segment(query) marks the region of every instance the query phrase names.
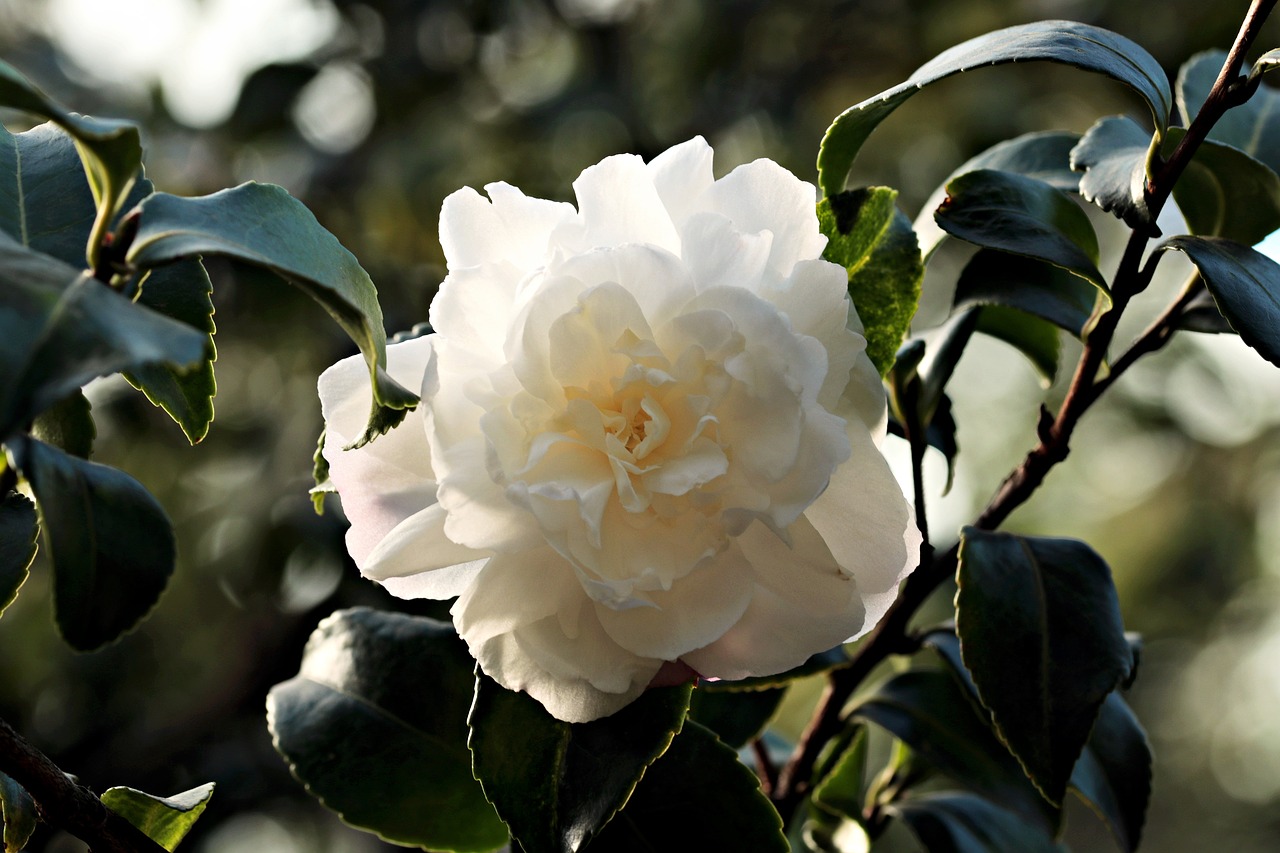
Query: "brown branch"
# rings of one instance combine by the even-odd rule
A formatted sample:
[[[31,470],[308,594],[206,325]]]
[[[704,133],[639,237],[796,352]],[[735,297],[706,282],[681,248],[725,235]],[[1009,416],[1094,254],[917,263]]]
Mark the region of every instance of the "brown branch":
[[[0,770],[24,788],[35,802],[40,818],[49,825],[67,832],[89,844],[90,853],[164,853],[164,848],[120,816],[106,807],[93,792],[72,780],[47,757],[22,737],[5,720],[0,720]]]
[[[1156,264],[1142,265],[1149,234],[1142,228],[1131,235],[1114,278],[1112,305],[1089,333],[1070,386],[1056,419],[1044,412],[1037,428],[1038,444],[1005,480],[974,524],[981,529],[994,530],[1038,489],[1049,471],[1068,456],[1070,438],[1079,420],[1104,390],[1140,356],[1160,348],[1173,332],[1177,319],[1195,293],[1190,287],[1118,362],[1107,379],[1097,379],[1120,319],[1130,300],[1149,285]],[[812,772],[823,746],[843,729],[842,709],[871,671],[892,654],[912,652],[916,649],[907,632],[911,618],[938,586],[956,571],[958,546],[934,558],[926,540],[918,568],[907,580],[896,602],[859,649],[849,667],[830,673],[828,686],[790,761],[782,770],[772,799],[786,822],[809,791]],[[1278,0],[1253,0],[1227,59],[1203,106],[1172,155],[1149,182],[1146,201],[1154,222],[1177,181],[1216,122],[1229,109],[1247,99],[1249,92],[1239,74],[1246,54]]]

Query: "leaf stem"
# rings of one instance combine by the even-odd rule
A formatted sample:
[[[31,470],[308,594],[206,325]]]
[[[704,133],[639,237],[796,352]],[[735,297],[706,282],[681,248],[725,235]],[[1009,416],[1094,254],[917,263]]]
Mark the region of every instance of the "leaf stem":
[[[21,736],[5,721],[0,718],[0,770],[24,788],[32,796],[42,821],[87,842],[91,853],[164,853],[164,848],[122,817],[106,807],[93,792],[75,782],[46,756]]]
[[[1068,456],[1070,438],[1080,418],[1136,359],[1163,346],[1175,329],[1176,320],[1196,293],[1192,284],[1117,362],[1108,378],[1097,379],[1122,314],[1131,299],[1149,285],[1156,263],[1142,264],[1149,236],[1145,229],[1132,232],[1112,283],[1113,304],[1088,334],[1071,385],[1055,419],[1043,418],[1037,430],[1039,442],[1004,481],[973,525],[983,530],[994,530],[1038,489],[1049,471]],[[784,821],[788,821],[810,790],[812,773],[822,747],[843,728],[842,709],[872,670],[891,655],[915,650],[908,634],[909,622],[926,599],[955,572],[958,560],[958,545],[935,557],[925,538],[919,567],[906,581],[895,603],[859,649],[848,667],[830,673],[828,685],[788,764],[781,771],[772,798]],[[1240,71],[1246,54],[1278,0],[1253,0],[1216,82],[1180,144],[1147,182],[1148,206],[1154,222],[1177,181],[1216,122],[1230,108],[1243,102],[1250,93]],[[918,494],[918,510],[924,505]]]

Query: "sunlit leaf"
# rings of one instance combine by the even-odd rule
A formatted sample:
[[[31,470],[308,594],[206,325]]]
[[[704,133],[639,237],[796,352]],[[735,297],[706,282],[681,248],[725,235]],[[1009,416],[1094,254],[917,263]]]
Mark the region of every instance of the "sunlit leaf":
[[[35,507],[29,499],[16,492],[9,492],[0,499],[0,615],[14,601],[29,572],[29,567],[36,554],[39,528]]]
[[[11,434],[46,409],[75,392],[96,377],[152,363],[191,364],[204,355],[205,337],[187,326],[134,303],[107,286],[50,257],[25,248],[0,233],[0,349],[0,436]]]
[[[505,689],[484,675],[479,675],[469,722],[471,732],[468,743],[474,757],[473,769],[487,797],[527,853],[569,853],[583,849],[606,826],[628,799],[649,766],[665,752],[685,722],[692,685],[651,689],[615,714],[587,723],[571,724],[555,719],[530,695]]]
[[[906,334],[918,303],[924,271],[917,241],[909,220],[895,206],[897,191],[887,188],[875,187],[842,193],[822,200],[818,206],[819,227],[829,240],[822,258],[845,267],[848,273],[850,296],[861,320],[867,340],[867,354],[883,376],[893,364],[894,355]]]
[[[837,117],[824,136],[818,156],[819,183],[826,196],[840,193],[859,150],[872,131],[899,106],[924,87],[958,73],[981,67],[1040,60],[1065,64],[1111,77],[1133,89],[1149,106],[1157,135],[1162,132],[1168,121],[1174,100],[1165,74],[1158,62],[1136,43],[1115,33],[1085,24],[1066,21],[1043,21],[995,31],[965,42],[942,53],[916,71],[901,84],[853,106]]]
[[[967,527],[962,534],[957,575],[956,622],[964,662],[1001,737],[1046,799],[1060,806],[1071,775],[1105,699],[1132,672],[1133,656],[1125,635],[1110,569],[1095,551],[1075,540],[1024,537]]]
[[[711,731],[689,720],[664,754],[646,772],[626,806],[587,849],[588,853],[653,853],[659,851],[750,851],[754,853],[785,853],[789,849],[778,813],[762,794],[755,774],[737,758],[735,751],[719,741]],[[541,853],[529,848],[526,853]]]
[[[85,264],[86,247],[96,215],[96,206],[73,139],[54,123],[46,123],[23,133],[11,134],[0,125],[0,229],[22,245],[52,256],[77,269]]]
[[[952,793],[940,793],[916,797],[893,804],[889,812],[903,819],[930,853],[1062,853],[1063,849],[1048,833],[1025,821],[1019,816],[975,795]]]
[[[45,543],[54,571],[55,618],[64,639],[77,650],[92,650],[112,641],[143,619],[161,595],[174,568],[175,544],[170,523],[162,508],[143,486],[124,472],[74,457],[41,442],[23,436],[11,445],[18,466],[36,496]]]
[[[167,798],[158,797],[127,787],[113,787],[103,793],[100,798],[106,806],[123,817],[166,850],[173,852],[207,807],[215,787],[213,783],[209,783]]]
[[[1082,197],[1121,219],[1132,228],[1145,228],[1150,224],[1151,218],[1146,199],[1146,185],[1152,155],[1158,152],[1153,147],[1151,134],[1126,116],[1109,116],[1101,119],[1089,129],[1071,153],[1071,167],[1084,172],[1078,187]]]
[[[355,257],[321,226],[305,206],[278,186],[250,183],[199,198],[184,198],[158,192],[146,198],[139,207],[141,222],[127,260],[146,269],[201,255],[220,255],[265,268],[290,281],[319,302],[359,346],[368,364],[374,387],[374,402],[367,431],[357,444],[364,443],[396,425],[418,401],[417,396],[391,379],[384,369],[386,361],[383,320],[374,285]]]
[[[466,719],[473,692],[473,660],[450,624],[424,618],[359,608],[336,612],[321,623],[308,642],[299,675],[271,689],[267,702],[268,724],[277,749],[310,792],[345,821],[395,843],[447,851],[490,851],[505,845],[509,834],[471,774],[471,756],[466,747]]]
[[[216,350],[213,338],[215,327],[213,319],[212,285],[200,259],[191,258],[149,271],[143,280],[139,303],[202,332],[205,337],[205,355],[196,366],[184,370],[161,364],[145,365],[128,372],[125,378],[143,391],[151,402],[161,407],[178,423],[191,443],[196,444],[206,436],[214,415],[213,398],[216,393],[214,369]]]
[[[4,853],[18,853],[24,849],[38,822],[38,816],[35,803],[26,790],[4,774],[0,772],[0,816],[3,822],[3,835]]]
[[[70,112],[51,100],[13,67],[0,60],[0,105],[26,111],[55,121],[69,132],[74,138],[98,209],[87,254],[90,267],[96,265],[98,249],[109,223],[114,219],[141,170],[141,143],[137,126],[127,122],[91,118]]]
[[[1099,251],[1097,238],[1086,214],[1068,195],[1042,182],[1009,173],[982,170],[961,175],[947,185],[948,197],[934,214],[938,224],[950,234],[982,247],[1040,260],[1059,267],[1106,291],[1106,281],[1096,267]]]
[[[1229,240],[1207,237],[1182,236],[1171,239],[1160,246],[1165,250],[1173,249],[1185,253],[1196,266],[1222,314],[1244,341],[1272,364],[1280,366],[1280,265],[1254,249]]]

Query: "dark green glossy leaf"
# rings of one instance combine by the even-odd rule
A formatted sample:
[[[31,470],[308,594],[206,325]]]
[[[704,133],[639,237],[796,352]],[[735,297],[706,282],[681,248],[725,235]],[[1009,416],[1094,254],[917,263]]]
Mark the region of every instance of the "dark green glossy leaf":
[[[101,795],[102,802],[110,809],[123,817],[166,850],[172,853],[204,811],[214,791],[214,783],[209,783],[167,798],[158,797],[127,787],[112,787]]]
[[[663,756],[650,767],[623,810],[587,849],[591,853],[653,853],[657,851],[746,851],[753,853],[786,853],[788,847],[779,815],[761,792],[756,775],[739,760],[734,750],[720,742],[713,733],[689,720]]]
[[[37,416],[32,424],[31,435],[70,454],[86,459],[90,457],[96,437],[96,428],[92,415],[91,404],[81,391],[75,391],[70,396],[46,409]]]
[[[216,393],[214,370],[216,350],[213,338],[215,327],[213,319],[212,284],[200,259],[192,258],[152,270],[144,278],[138,303],[200,331],[205,337],[205,355],[197,365],[187,370],[181,370],[162,364],[145,365],[129,372],[126,377],[134,386],[140,388],[152,403],[162,408],[178,423],[191,443],[196,444],[204,438],[214,417],[213,398]]]
[[[567,853],[584,849],[626,802],[649,767],[666,751],[686,720],[692,685],[651,689],[614,715],[586,723],[572,724],[555,719],[537,701],[525,693],[506,690],[483,674],[477,677],[475,699],[468,722],[472,730],[468,741],[473,757],[473,768],[486,794],[526,853]]]
[[[930,853],[1059,853],[1063,850],[1048,833],[1022,820],[1019,816],[973,794],[941,793],[911,798],[890,806],[890,813],[902,818]]]
[[[54,572],[55,619],[63,636],[74,649],[89,651],[112,641],[143,619],[162,594],[174,567],[175,545],[170,522],[160,505],[136,480],[121,471],[74,457],[36,440],[22,437],[11,445],[17,464],[36,496],[45,542]]]
[[[1280,90],[1262,84],[1248,101],[1227,111],[1215,124],[1209,133],[1209,139],[1237,148],[1275,171],[1280,173]],[[1189,125],[1203,105],[1226,59],[1226,53],[1216,50],[1210,50],[1196,55],[1183,64],[1177,79],[1176,90],[1179,109]]]
[[[1060,806],[1070,777],[1106,697],[1133,669],[1133,657],[1125,636],[1116,593],[1107,564],[1086,544],[1073,540],[1023,537],[966,527],[962,533],[957,576],[957,628],[963,659],[1001,737],[1047,800]]]
[[[50,257],[30,251],[0,233],[0,339],[0,437],[20,429],[41,412],[75,392],[93,378],[151,363],[191,364],[204,355],[204,335],[129,300],[107,286]]]
[[[1002,746],[986,721],[954,676],[939,670],[912,670],[896,676],[856,706],[852,713],[884,728],[903,741],[922,759],[958,783],[1015,811],[1025,821],[1033,822],[1046,831],[1052,831],[1060,823],[1060,811],[1041,797],[1007,749]]]
[[[1174,197],[1191,233],[1195,235],[1223,237],[1248,245],[1257,243],[1280,226],[1280,177],[1266,165],[1238,149],[1222,143],[1206,140],[1201,145],[1174,188]],[[1185,136],[1185,130],[1171,127],[1166,147],[1168,153]]]
[[[199,198],[184,198],[155,192],[140,204],[141,224],[127,256],[130,261],[146,269],[201,255],[221,255],[268,269],[298,286],[322,305],[359,346],[370,369],[374,387],[374,402],[368,429],[357,445],[366,442],[396,425],[418,401],[417,396],[393,381],[385,371],[385,334],[375,286],[353,255],[319,224],[306,207],[278,186],[250,183]]]
[[[855,820],[861,820],[864,800],[864,780],[868,754],[868,731],[866,725],[852,725],[852,733],[842,747],[829,772],[823,775],[820,782],[815,786],[812,798],[815,805],[835,815]]]
[[[820,228],[829,241],[822,258],[845,267],[848,273],[850,295],[863,325],[867,343],[867,353],[883,377],[892,366],[895,354],[905,336],[918,304],[924,268],[916,238],[909,221],[895,206],[897,192],[882,186],[837,194],[823,200],[817,205]]]
[[[86,245],[96,216],[96,206],[82,167],[80,156],[71,137],[54,123],[46,123],[23,133],[11,134],[0,126],[0,228],[20,244],[52,256],[76,268],[85,264]]]
[[[709,691],[729,691],[758,690],[773,687],[785,687],[800,678],[826,672],[849,664],[850,658],[841,645],[831,649],[816,653],[799,666],[781,673],[767,676],[756,676],[730,682],[703,682],[698,689],[705,689]]]
[[[1038,60],[1065,64],[1112,77],[1133,89],[1147,102],[1157,134],[1167,125],[1173,101],[1166,76],[1158,62],[1136,43],[1114,33],[1089,25],[1066,21],[1043,21],[995,31],[950,48],[914,72],[905,82],[853,106],[837,117],[824,136],[818,156],[819,184],[828,197],[841,191],[859,150],[872,131],[899,106],[924,87],[958,73],[981,67]]]
[[[1042,182],[1009,173],[981,170],[960,176],[947,185],[947,198],[935,213],[936,222],[949,234],[979,246],[1048,262],[1080,277],[1105,291],[1108,285],[1096,266],[1099,252],[1097,239],[1087,215],[1068,195]]]
[[[927,260],[947,234],[934,221],[933,213],[946,197],[946,185],[956,178],[966,173],[985,169],[1013,173],[1038,180],[1065,192],[1078,192],[1080,174],[1072,170],[1070,164],[1070,153],[1080,139],[1079,134],[1056,131],[1031,133],[1001,142],[972,158],[953,171],[922,207],[913,225],[919,239],[922,254]]]
[[[1082,197],[1121,219],[1133,229],[1146,228],[1151,222],[1146,195],[1146,184],[1151,156],[1155,153],[1151,134],[1126,116],[1110,116],[1101,119],[1090,128],[1071,153],[1071,167],[1085,173],[1078,184]]]
[[[1189,331],[1216,334],[1235,334],[1234,330],[1220,312],[1211,294],[1203,288],[1191,301],[1181,315],[1178,322],[1178,328]]]
[[[0,62],[0,104],[35,114],[55,121],[73,136],[98,210],[87,254],[90,267],[95,265],[99,246],[109,224],[115,217],[141,169],[142,155],[138,126],[122,121],[97,119],[72,113],[51,100],[8,63]]]
[[[990,305],[980,309],[976,330],[1009,344],[1026,356],[1041,375],[1043,385],[1050,386],[1056,377],[1061,346],[1060,336],[1057,327],[1047,321],[1019,310],[997,305]]]
[[[0,498],[0,615],[14,601],[29,572],[29,567],[36,554],[39,528],[34,504],[22,494],[12,491]]]
[[[276,747],[308,790],[347,822],[399,844],[449,851],[489,851],[505,845],[509,835],[472,775],[470,754],[465,747],[467,710],[471,702],[474,661],[450,624],[430,619],[358,608],[336,612],[320,624],[308,642],[299,675],[271,689],[267,702],[268,723]]]
[[[18,853],[24,849],[28,840],[37,827],[38,817],[35,803],[26,790],[4,774],[0,772],[0,817],[3,823],[3,837],[4,853]]]
[[[1071,777],[1071,786],[1109,827],[1122,850],[1131,851],[1138,849],[1151,792],[1152,776],[1152,756],[1144,731],[1131,710],[1118,693],[1112,692],[1103,705],[1087,746]]]
[[[1205,237],[1179,236],[1166,241],[1160,248],[1164,250],[1174,249],[1185,253],[1197,267],[1219,310],[1243,341],[1274,365],[1280,366],[1280,265],[1252,248],[1224,239]]]
[[[726,744],[737,749],[759,736],[776,711],[786,692],[785,688],[770,688],[758,690],[709,690],[700,685],[692,694],[689,712],[689,717],[711,730]]]
[[[966,265],[957,282],[955,301],[957,309],[980,305],[999,305],[1016,309],[1043,319],[1079,338],[1083,337],[1101,293],[1105,306],[1111,303],[1108,295],[1083,279],[1057,266],[1034,259],[983,248]]]

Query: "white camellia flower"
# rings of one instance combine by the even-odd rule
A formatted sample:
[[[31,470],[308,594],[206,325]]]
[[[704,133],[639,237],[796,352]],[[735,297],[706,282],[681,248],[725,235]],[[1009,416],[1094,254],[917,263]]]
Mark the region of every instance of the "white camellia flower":
[[[529,197],[505,183],[455,192],[443,202],[440,231],[449,271],[430,309],[434,334],[388,346],[388,372],[402,384],[422,387],[422,406],[389,434],[357,450],[342,450],[361,434],[371,400],[367,369],[357,356],[335,364],[319,380],[331,475],[351,524],[347,545],[361,572],[401,598],[452,598],[454,624],[485,672],[508,689],[527,691],[559,719],[578,723],[611,714],[635,699],[670,661],[719,680],[777,673],[870,629],[883,615],[916,559],[920,539],[908,504],[879,450],[886,424],[885,397],[848,296],[846,270],[823,260],[814,189],[771,161],[758,160],[714,181],[711,148],[700,137],[670,149],[647,165],[637,156],[613,156],[584,171],[574,184],[578,207]]]

